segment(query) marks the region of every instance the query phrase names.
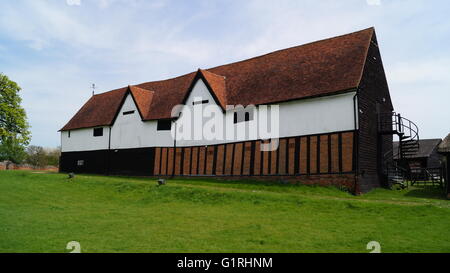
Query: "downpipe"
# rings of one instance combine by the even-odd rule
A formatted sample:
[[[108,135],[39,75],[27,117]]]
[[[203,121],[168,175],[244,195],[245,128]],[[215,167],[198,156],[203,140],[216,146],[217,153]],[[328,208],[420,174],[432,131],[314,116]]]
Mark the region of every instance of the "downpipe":
[[[359,174],[359,138],[358,117],[357,100],[359,91],[359,87],[358,87],[355,94],[353,98],[354,118],[355,139],[354,143],[355,147],[355,155],[353,159],[355,163],[355,174],[354,178],[353,195],[357,195],[358,176]]]

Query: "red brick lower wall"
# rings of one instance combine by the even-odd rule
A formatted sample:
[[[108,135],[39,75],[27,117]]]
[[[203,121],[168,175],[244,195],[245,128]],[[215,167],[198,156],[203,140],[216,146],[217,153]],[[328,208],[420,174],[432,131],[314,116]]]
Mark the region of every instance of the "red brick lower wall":
[[[227,179],[244,178],[276,180],[282,179],[307,184],[334,185],[340,185],[351,189],[355,189],[354,168],[354,131],[316,135],[292,137],[279,139],[278,149],[271,151],[261,151],[261,146],[264,142],[260,140],[225,144],[193,147],[177,147],[175,152],[173,147],[161,147],[155,148],[155,157],[153,169],[155,176],[202,176],[227,177]]]
[[[9,166],[9,170],[26,170],[41,171],[45,171],[58,172],[58,167],[51,166],[47,166],[42,168],[36,168],[32,166],[26,165],[20,165],[12,164]],[[4,164],[0,164],[0,170],[6,170],[6,163]]]
[[[310,185],[331,186],[342,187],[353,193],[359,194],[361,192],[356,182],[354,174],[325,174],[321,175],[317,175],[283,176],[210,176],[213,178],[224,181],[232,181],[251,180],[273,182],[280,182],[294,184],[306,185]],[[186,176],[174,176],[174,178],[186,178],[199,179],[195,176],[184,177]]]
[[[292,184],[316,185],[325,186],[340,186],[344,187],[353,192],[355,188],[355,174],[324,174],[322,175],[291,176],[256,176],[248,177],[244,176],[240,177],[217,177],[217,179],[231,181],[248,179],[262,181],[273,181],[288,182]]]

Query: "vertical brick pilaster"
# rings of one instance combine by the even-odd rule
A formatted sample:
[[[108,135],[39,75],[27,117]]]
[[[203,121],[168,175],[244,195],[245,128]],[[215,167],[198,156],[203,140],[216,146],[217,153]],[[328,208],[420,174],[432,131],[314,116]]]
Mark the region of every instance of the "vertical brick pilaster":
[[[316,174],[317,172],[317,136],[311,136],[310,139],[310,165],[309,163],[310,169],[310,173],[312,174]]]
[[[213,174],[214,156],[214,146],[208,146],[206,150],[206,169],[205,174],[207,175],[211,175]]]
[[[159,147],[155,148],[155,152],[154,169],[154,175],[159,175],[160,173],[161,156],[161,149],[162,148]]]
[[[206,154],[206,148],[204,146],[200,146],[199,148],[198,165],[198,173],[199,175],[203,175],[205,174],[205,170]]]
[[[252,143],[250,142],[245,142],[244,146],[244,150],[243,167],[242,174],[245,175],[250,175],[251,154],[252,150]]]
[[[301,137],[300,139],[299,164],[299,168],[300,174],[307,174],[308,153],[307,138],[308,137]]]
[[[172,175],[174,170],[173,168],[174,158],[174,149],[175,148],[171,147],[166,149],[168,149],[167,167],[167,175]]]
[[[320,137],[320,173],[328,173],[328,135],[323,135],[321,136]]]
[[[255,143],[254,160],[254,175],[260,175],[261,173],[261,149],[260,151],[261,145],[261,141],[256,141]]]
[[[184,152],[183,169],[183,175],[188,175],[190,174],[191,162],[191,152],[192,148],[190,147],[186,147]]]
[[[289,160],[288,173],[291,175],[295,174],[295,163],[296,165],[295,158],[295,149],[296,147],[295,140],[296,142],[295,138],[290,138],[288,144],[288,151],[289,155],[288,156]]]
[[[342,133],[342,162],[343,172],[351,172],[353,169],[353,142],[354,138],[353,136],[353,132],[349,132],[345,133]]]
[[[242,165],[242,157],[243,147],[243,143],[235,143],[234,159],[233,174],[234,175],[241,175]]]
[[[224,173],[223,167],[224,165],[224,158],[225,154],[224,153],[224,149],[225,145],[218,145],[217,150],[216,167],[216,175],[223,175]]]
[[[278,174],[286,174],[286,153],[287,139],[282,139],[279,141],[278,156]]]
[[[199,148],[197,147],[192,147],[192,157],[191,170],[191,174],[193,175],[197,175],[198,173],[198,156]]]
[[[226,149],[225,166],[225,175],[229,175],[233,174],[231,172],[233,160],[233,148],[234,144],[226,144]]]
[[[161,164],[161,175],[167,175],[167,162],[168,148],[160,148],[162,149]]]
[[[175,151],[175,159],[174,174],[176,175],[180,175],[181,173],[181,162],[182,148],[177,147]]]
[[[332,134],[331,137],[331,172],[336,173],[340,172],[339,171],[339,159],[338,138],[338,134]]]

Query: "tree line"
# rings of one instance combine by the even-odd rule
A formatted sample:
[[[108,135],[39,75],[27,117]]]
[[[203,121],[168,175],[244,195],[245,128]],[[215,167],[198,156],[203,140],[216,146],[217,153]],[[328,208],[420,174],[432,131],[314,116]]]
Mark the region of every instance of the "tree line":
[[[22,163],[28,164],[36,168],[43,168],[47,166],[52,166],[59,167],[60,149],[58,148],[45,148],[38,146],[31,145],[26,148],[25,152],[25,156]]]
[[[22,101],[20,94],[21,89],[17,83],[11,80],[4,74],[0,72],[0,161],[7,161],[7,168],[11,163],[18,164],[28,164],[38,168],[49,166],[59,166],[60,148],[44,148],[39,146],[29,145],[31,138],[30,126],[27,120],[27,116],[25,110],[21,105]]]

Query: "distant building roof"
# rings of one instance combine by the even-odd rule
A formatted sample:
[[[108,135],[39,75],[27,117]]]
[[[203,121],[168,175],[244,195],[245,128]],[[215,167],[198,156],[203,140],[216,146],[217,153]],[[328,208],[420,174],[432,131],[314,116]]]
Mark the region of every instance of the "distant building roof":
[[[448,134],[445,138],[440,144],[438,148],[438,152],[445,153],[450,153],[450,134]]]
[[[419,149],[415,156],[411,156],[408,158],[425,158],[430,156],[435,148],[440,144],[442,140],[440,139],[421,139],[423,140],[419,140]],[[397,153],[394,151],[397,151],[399,146],[399,142],[393,142],[394,155],[394,159],[397,159]]]

